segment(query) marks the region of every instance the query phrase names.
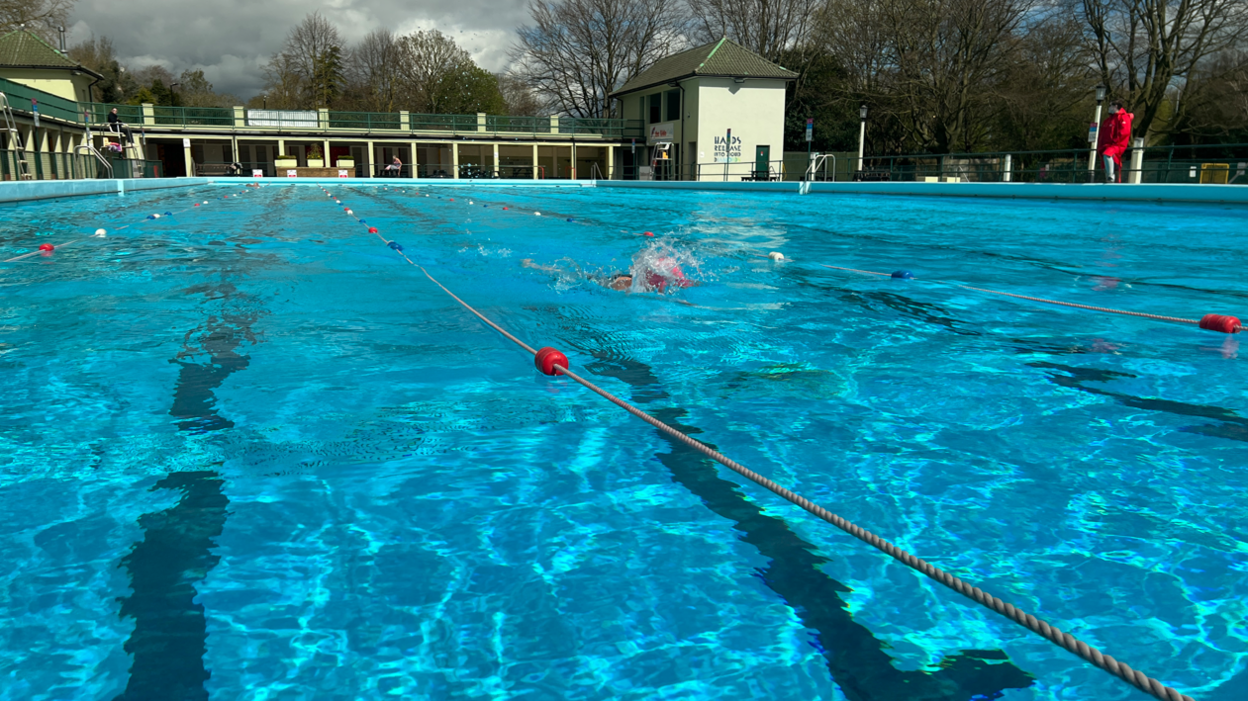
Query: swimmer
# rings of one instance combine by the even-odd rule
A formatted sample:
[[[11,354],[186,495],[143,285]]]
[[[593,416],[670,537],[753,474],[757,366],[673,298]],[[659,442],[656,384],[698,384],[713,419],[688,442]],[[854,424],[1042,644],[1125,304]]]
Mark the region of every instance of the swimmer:
[[[698,285],[698,283],[685,277],[683,272],[672,258],[663,257],[655,261],[655,267],[646,266],[645,279],[648,288],[663,293],[669,284],[681,287],[689,287]],[[589,280],[609,289],[617,291],[632,291],[635,275],[631,272],[617,272],[609,276],[591,275],[583,272],[573,263],[577,269],[577,273]],[[558,267],[538,264],[529,259],[521,259],[522,266],[552,273],[562,272]]]

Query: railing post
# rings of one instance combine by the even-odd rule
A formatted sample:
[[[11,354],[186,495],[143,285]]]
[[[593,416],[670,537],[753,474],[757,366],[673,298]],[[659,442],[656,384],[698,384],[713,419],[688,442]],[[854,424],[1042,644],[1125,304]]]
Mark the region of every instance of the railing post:
[[[1012,182],[1012,158],[1011,154],[1006,154],[1004,157],[1004,161],[1003,182]]]
[[[477,132],[487,132],[487,118],[485,113],[480,113],[480,111],[477,115]]]
[[[559,117],[556,115],[552,115],[550,118],[550,134],[559,134]]]
[[[155,125],[154,105],[149,103],[141,103],[142,124],[147,125]]]
[[[328,129],[329,125],[329,110],[326,108],[318,108],[318,125],[320,129]]]
[[[246,126],[246,111],[244,106],[233,106],[233,126],[236,128]]]
[[[458,142],[452,142],[452,179],[459,179],[459,165]]]
[[[1131,172],[1128,179],[1129,184],[1141,184],[1142,180],[1142,169],[1144,154],[1144,138],[1137,138],[1133,140],[1133,148],[1131,158]]]
[[[400,113],[400,129],[404,131],[411,131],[410,120],[410,112],[403,109]]]

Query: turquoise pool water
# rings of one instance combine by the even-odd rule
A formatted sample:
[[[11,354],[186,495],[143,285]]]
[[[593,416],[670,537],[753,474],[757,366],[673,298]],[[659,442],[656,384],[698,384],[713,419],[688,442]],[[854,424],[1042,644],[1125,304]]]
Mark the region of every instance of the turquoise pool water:
[[[469,315],[314,187],[281,185],[245,192],[221,186],[0,208],[0,257],[109,229],[108,236],[0,267],[0,550],[0,699],[374,699],[379,698],[1005,700],[1142,699],[1144,695],[706,461],[566,379],[539,376],[530,358]],[[534,346],[557,345],[588,378],[815,501],[1203,701],[1228,701],[1248,696],[1247,353],[1235,338],[1180,325],[1033,304],[931,283],[932,279],[1086,304],[1194,318],[1210,312],[1248,315],[1248,284],[1242,280],[1242,208],[576,189],[402,188],[341,185],[330,190],[463,298]],[[677,256],[701,285],[662,295],[609,292],[591,279],[624,270],[654,250]],[[904,282],[822,268],[819,264],[874,270],[910,269],[920,279]]]

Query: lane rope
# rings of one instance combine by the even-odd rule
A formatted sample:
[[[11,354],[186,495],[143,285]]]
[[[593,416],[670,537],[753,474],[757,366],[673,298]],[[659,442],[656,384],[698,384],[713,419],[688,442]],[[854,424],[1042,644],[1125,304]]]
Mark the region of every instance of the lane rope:
[[[91,235],[58,244],[43,243],[36,250],[1,261],[7,263],[20,261],[38,255],[55,251],[71,245],[96,238],[106,238],[109,230],[104,228],[99,228]],[[114,233],[151,221],[163,218],[176,216],[193,210],[198,207],[209,204],[211,200],[193,203],[190,207],[178,211],[150,214],[140,221],[116,227],[110,230]],[[254,190],[243,190],[234,196],[246,194]],[[221,197],[221,199],[229,199],[228,194]],[[258,185],[253,189],[258,190],[260,186]],[[50,245],[52,248],[43,248]]]
[[[534,355],[538,369],[548,375],[564,375],[661,431],[791,503],[891,557],[895,560],[1010,620],[1162,701],[1194,701],[1192,698],[1061,630],[921,559],[867,530],[833,513],[730,459],[706,445],[606,391],[570,370],[565,355],[550,347],[536,350],[489,319],[437,281],[424,267],[410,259],[399,244],[383,237],[375,226],[368,229],[410,264],[421,270],[426,276],[468,311],[509,340]],[[349,207],[343,207],[344,212],[359,223],[368,224]],[[563,361],[551,362],[552,357]],[[322,187],[328,196],[334,196]]]
[[[1138,317],[1168,322],[1195,325],[1203,329],[1218,331],[1225,333],[1238,333],[1246,329],[1237,317],[1227,315],[1207,314],[1199,320],[1088,305],[1017,294],[941,281],[924,279],[925,281],[949,285],[957,288],[1049,304],[1107,313]],[[897,278],[897,273],[886,273],[820,264],[821,267],[870,275]],[[918,279],[910,276],[904,279]]]

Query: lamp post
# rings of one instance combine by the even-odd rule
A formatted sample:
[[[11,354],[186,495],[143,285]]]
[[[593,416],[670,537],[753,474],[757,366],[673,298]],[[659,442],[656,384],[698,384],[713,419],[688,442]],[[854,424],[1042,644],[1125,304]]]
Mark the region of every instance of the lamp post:
[[[865,127],[868,111],[868,106],[864,103],[860,107],[860,135],[858,151],[858,170],[860,173],[863,169],[864,146],[865,140]]]
[[[262,101],[263,109],[267,110],[267,94],[262,94]]]
[[[1088,167],[1089,177],[1089,182],[1095,182],[1095,171],[1099,137],[1099,128],[1102,111],[1102,104],[1105,98],[1107,90],[1106,86],[1102,85],[1098,85],[1095,90],[1096,101],[1095,118],[1093,126],[1089,131],[1090,150]]]

